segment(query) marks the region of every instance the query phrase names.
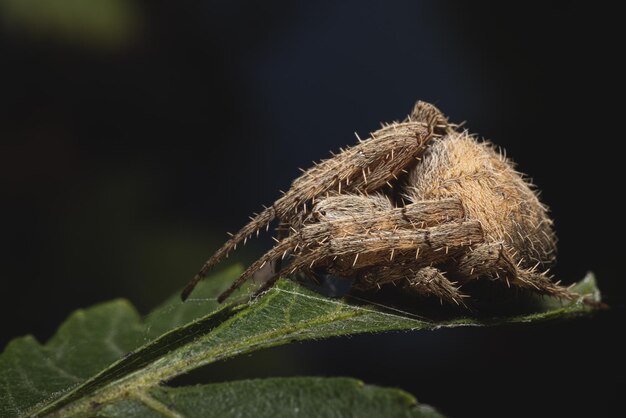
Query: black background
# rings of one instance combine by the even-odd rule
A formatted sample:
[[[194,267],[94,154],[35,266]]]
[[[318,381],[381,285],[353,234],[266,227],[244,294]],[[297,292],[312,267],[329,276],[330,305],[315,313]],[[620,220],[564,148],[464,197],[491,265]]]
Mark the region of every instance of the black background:
[[[609,379],[623,380],[622,318],[625,288],[620,273],[623,209],[614,200],[623,193],[622,157],[614,149],[622,140],[622,70],[616,61],[622,51],[620,14],[596,4],[519,3],[508,4],[390,1],[299,2],[234,0],[228,1],[127,2],[135,6],[126,33],[106,42],[92,34],[2,20],[0,153],[2,298],[0,348],[14,336],[31,333],[44,342],[71,311],[116,297],[128,297],[143,313],[180,288],[226,235],[244,225],[248,215],[276,199],[305,166],[354,141],[354,130],[364,137],[383,121],[402,119],[417,99],[434,102],[455,121],[467,121],[467,128],[500,145],[541,188],[543,200],[551,207],[560,240],[557,277],[571,283],[593,269],[611,310],[586,319],[526,326],[389,334],[307,343],[275,349],[210,367],[193,380],[302,374],[358,377],[369,383],[401,387],[451,416],[560,415],[606,414],[618,404],[618,389]],[[245,249],[240,260],[249,260],[271,244],[266,236]]]

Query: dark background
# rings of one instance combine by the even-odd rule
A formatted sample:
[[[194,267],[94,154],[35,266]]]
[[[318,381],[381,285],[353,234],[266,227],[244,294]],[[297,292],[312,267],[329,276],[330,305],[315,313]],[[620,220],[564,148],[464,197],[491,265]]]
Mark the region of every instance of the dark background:
[[[71,311],[116,297],[127,297],[144,313],[183,285],[226,236],[244,224],[248,215],[276,199],[305,166],[354,141],[354,130],[364,137],[382,122],[404,118],[417,98],[434,102],[455,121],[467,121],[467,127],[501,146],[541,188],[543,200],[551,207],[560,239],[557,277],[571,283],[593,269],[611,310],[587,319],[538,325],[361,336],[282,347],[205,369],[203,381],[278,375],[349,375],[374,384],[402,387],[451,416],[606,414],[617,405],[618,388],[609,379],[623,380],[623,323],[624,283],[616,267],[622,258],[623,209],[613,200],[623,192],[622,157],[614,149],[622,140],[622,73],[616,58],[623,51],[620,14],[596,4],[505,4],[391,1],[134,1],[50,2],[29,7],[16,0],[1,0],[0,117],[0,229],[2,294],[0,348],[12,337],[31,333],[44,342]],[[267,237],[248,245],[239,260],[256,256],[271,244]]]

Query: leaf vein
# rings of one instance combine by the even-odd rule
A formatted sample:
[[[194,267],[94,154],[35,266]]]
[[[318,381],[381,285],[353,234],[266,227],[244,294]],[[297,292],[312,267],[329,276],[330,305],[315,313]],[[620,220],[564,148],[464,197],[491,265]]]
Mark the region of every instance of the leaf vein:
[[[106,345],[116,356],[121,357],[125,352],[118,345],[115,340],[118,334],[117,332],[118,326],[122,316],[122,312],[120,310],[116,310],[112,320],[109,322],[109,326],[104,341]]]
[[[166,417],[171,418],[185,418],[185,416],[174,410],[169,407],[158,400],[154,398],[144,391],[137,391],[133,393],[133,397],[145,405],[149,408],[157,412]]]

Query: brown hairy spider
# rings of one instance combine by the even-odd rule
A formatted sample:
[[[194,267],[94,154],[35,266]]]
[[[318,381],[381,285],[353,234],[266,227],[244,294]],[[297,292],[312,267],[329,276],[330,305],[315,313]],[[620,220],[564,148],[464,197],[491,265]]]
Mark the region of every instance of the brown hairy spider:
[[[514,168],[512,163],[487,142],[478,142],[474,137],[453,124],[433,105],[419,101],[406,120],[385,125],[368,138],[303,172],[286,193],[235,234],[208,260],[182,293],[183,301],[209,270],[249,237],[277,218],[280,222],[275,246],[250,266],[217,300],[224,301],[253,274],[268,263],[278,263],[289,255],[288,262],[263,285],[259,293],[271,287],[280,276],[300,271],[314,279],[316,271],[354,280],[353,286],[361,290],[375,289],[390,283],[421,295],[432,295],[450,303],[464,305],[460,287],[467,282],[482,278],[501,281],[507,285],[573,300],[578,295],[551,281],[545,272],[555,260],[556,240],[551,219],[531,186]]]

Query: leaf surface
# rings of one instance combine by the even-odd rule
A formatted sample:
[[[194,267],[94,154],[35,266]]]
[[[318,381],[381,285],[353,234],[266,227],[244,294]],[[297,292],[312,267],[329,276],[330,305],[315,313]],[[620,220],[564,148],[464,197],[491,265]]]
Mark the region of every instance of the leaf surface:
[[[373,417],[437,418],[442,416],[430,407],[418,404],[413,396],[398,389],[383,388],[364,384],[358,380],[346,378],[327,378],[307,377],[305,378],[278,378],[247,380],[215,384],[178,388],[157,388],[99,407],[96,416],[113,418],[118,417],[138,418],[161,417],[238,417],[242,418],[273,417]]]
[[[446,327],[494,325],[573,317],[590,312],[591,308],[580,301],[564,302],[537,297],[534,312],[522,315],[496,318],[461,316],[438,320],[407,316],[374,307],[324,297],[289,280],[282,280],[262,297],[249,304],[218,306],[214,296],[239,274],[240,268],[228,270],[204,282],[191,302],[181,304],[176,294],[142,321],[135,310],[127,301],[117,300],[74,312],[48,343],[42,345],[30,336],[14,339],[0,356],[0,416],[41,416],[49,414],[78,415],[92,413],[104,405],[118,405],[124,400],[147,394],[158,396],[185,396],[185,390],[164,388],[163,384],[174,377],[204,365],[261,349],[297,341],[371,332],[430,329]],[[599,293],[592,275],[588,276],[573,289],[599,302]]]

